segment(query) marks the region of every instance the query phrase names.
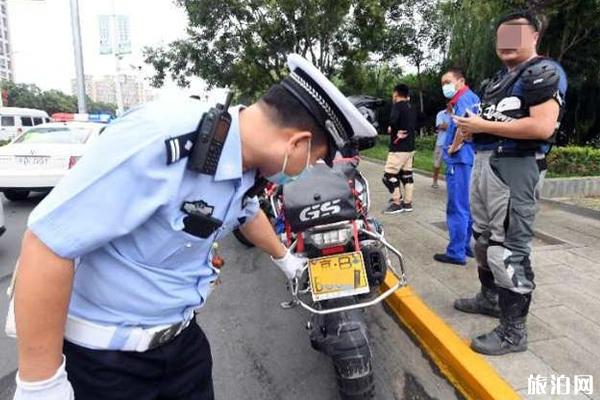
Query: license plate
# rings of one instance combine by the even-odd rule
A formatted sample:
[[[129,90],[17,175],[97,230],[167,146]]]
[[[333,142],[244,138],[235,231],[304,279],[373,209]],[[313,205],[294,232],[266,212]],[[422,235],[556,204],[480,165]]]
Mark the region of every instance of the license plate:
[[[14,158],[16,158],[16,162],[21,165],[28,166],[32,165],[39,166],[44,166],[48,164],[48,161],[49,157],[43,156],[18,156]]]
[[[370,289],[368,283],[363,258],[361,252],[352,252],[309,260],[309,276],[311,285],[313,301],[319,301],[368,293]]]

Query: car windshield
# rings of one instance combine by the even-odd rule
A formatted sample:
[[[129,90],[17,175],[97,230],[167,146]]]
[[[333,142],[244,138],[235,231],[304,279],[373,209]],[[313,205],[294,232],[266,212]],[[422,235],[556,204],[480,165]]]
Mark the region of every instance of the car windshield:
[[[65,127],[36,127],[28,130],[14,141],[14,143],[41,143],[64,144],[84,144],[90,136],[91,132],[90,128],[78,127]]]

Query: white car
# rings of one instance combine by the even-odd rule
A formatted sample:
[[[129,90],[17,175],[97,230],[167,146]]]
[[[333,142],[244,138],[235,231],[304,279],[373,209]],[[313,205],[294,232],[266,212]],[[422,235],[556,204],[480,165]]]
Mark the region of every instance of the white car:
[[[19,135],[7,145],[0,147],[0,189],[8,200],[14,201],[25,200],[31,191],[49,192],[75,164],[83,154],[86,147],[98,137],[107,125],[101,123],[68,121],[70,122],[54,122],[42,124],[34,127]]]
[[[0,107],[0,140],[4,141],[12,139],[24,131],[31,127],[36,126],[49,121],[50,119],[46,111],[34,109],[11,107]]]

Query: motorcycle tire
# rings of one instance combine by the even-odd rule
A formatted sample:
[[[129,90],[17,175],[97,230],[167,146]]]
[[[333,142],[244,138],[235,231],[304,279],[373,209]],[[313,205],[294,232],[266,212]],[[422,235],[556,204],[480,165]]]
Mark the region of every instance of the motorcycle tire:
[[[245,246],[249,248],[251,248],[255,247],[253,243],[252,243],[248,240],[246,238],[243,234],[239,229],[235,229],[233,232],[233,234],[237,240]]]
[[[341,400],[369,400],[374,398],[375,392],[374,374],[370,361],[366,366],[368,370],[365,374],[359,377],[351,377],[346,373],[337,368],[335,368],[336,377],[340,394]]]

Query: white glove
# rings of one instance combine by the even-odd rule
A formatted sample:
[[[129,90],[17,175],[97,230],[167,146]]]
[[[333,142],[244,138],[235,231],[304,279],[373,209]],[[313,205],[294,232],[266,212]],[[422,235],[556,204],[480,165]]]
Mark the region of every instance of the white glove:
[[[289,281],[298,275],[299,276],[301,271],[303,270],[307,262],[307,259],[303,257],[300,257],[293,255],[289,249],[286,254],[283,258],[277,259],[271,257],[271,258],[275,265],[281,269],[286,276]]]
[[[43,381],[27,382],[21,380],[17,373],[16,380],[17,388],[13,400],[74,400],[74,393],[71,385],[68,380],[65,368],[65,358],[63,355],[63,360],[61,365],[53,376]]]

